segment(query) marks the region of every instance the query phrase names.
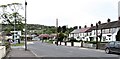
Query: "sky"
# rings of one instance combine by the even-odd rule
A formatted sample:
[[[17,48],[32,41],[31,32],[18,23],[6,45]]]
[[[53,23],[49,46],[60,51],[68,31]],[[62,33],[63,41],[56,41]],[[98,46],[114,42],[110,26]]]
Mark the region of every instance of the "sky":
[[[103,23],[107,22],[108,17],[109,19],[110,17],[111,21],[114,21],[118,20],[118,1],[120,1],[120,0],[26,0],[28,4],[27,7],[27,23],[32,24],[38,24],[50,26],[56,26],[56,19],[58,19],[58,26],[68,25],[66,26],[71,27],[76,26],[80,26],[84,27],[84,25],[87,25],[89,28],[90,24],[96,25],[95,24],[97,23],[95,22],[101,21]],[[0,0],[0,5],[13,3],[14,2],[18,3],[22,3],[24,8],[24,0]],[[24,17],[24,10],[19,10],[20,14],[22,14]]]

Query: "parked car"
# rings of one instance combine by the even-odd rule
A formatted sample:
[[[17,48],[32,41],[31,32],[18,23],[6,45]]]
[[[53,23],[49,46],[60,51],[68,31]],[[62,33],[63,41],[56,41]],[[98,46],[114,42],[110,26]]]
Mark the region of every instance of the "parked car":
[[[120,53],[120,41],[113,41],[109,42],[107,45],[106,43],[105,52],[108,54],[113,52],[117,53]]]

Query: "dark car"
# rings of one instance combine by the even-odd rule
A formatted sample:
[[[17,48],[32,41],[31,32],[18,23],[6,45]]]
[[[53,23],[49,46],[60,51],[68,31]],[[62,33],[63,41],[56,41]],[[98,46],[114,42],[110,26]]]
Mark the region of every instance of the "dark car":
[[[120,41],[113,41],[109,42],[107,45],[106,43],[105,52],[108,54],[113,52],[117,53],[120,53]]]

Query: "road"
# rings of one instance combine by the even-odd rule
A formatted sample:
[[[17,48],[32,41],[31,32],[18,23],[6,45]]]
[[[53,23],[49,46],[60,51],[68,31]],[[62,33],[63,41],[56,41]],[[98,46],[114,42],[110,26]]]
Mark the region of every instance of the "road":
[[[115,54],[107,54],[102,50],[91,49],[83,48],[73,47],[61,46],[57,46],[53,44],[43,43],[39,41],[35,41],[37,42],[33,42],[33,44],[29,44],[28,46],[28,50],[29,49],[38,57],[72,57],[76,58],[74,57],[78,58],[82,58],[83,57],[85,59],[84,57],[86,57],[86,59],[88,58],[89,59],[91,58],[94,59],[94,56],[96,58],[107,59],[105,58],[112,59],[116,59],[114,58],[118,59],[119,56]]]

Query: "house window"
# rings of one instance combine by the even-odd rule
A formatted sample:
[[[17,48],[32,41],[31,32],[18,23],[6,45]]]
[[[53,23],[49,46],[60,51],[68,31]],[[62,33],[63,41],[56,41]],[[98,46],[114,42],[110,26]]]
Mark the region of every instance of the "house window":
[[[94,37],[89,37],[90,41],[94,41]]]
[[[86,38],[86,41],[88,41],[88,38]]]
[[[86,35],[88,36],[88,32]]]
[[[106,39],[105,35],[103,38],[103,41],[107,40]]]
[[[104,28],[103,33],[105,33],[105,29]]]
[[[93,33],[90,33],[90,37],[92,34]]]
[[[95,34],[95,29],[94,31],[94,36]]]
[[[111,33],[111,29],[109,29],[109,33]]]
[[[83,35],[84,37],[84,32]]]

